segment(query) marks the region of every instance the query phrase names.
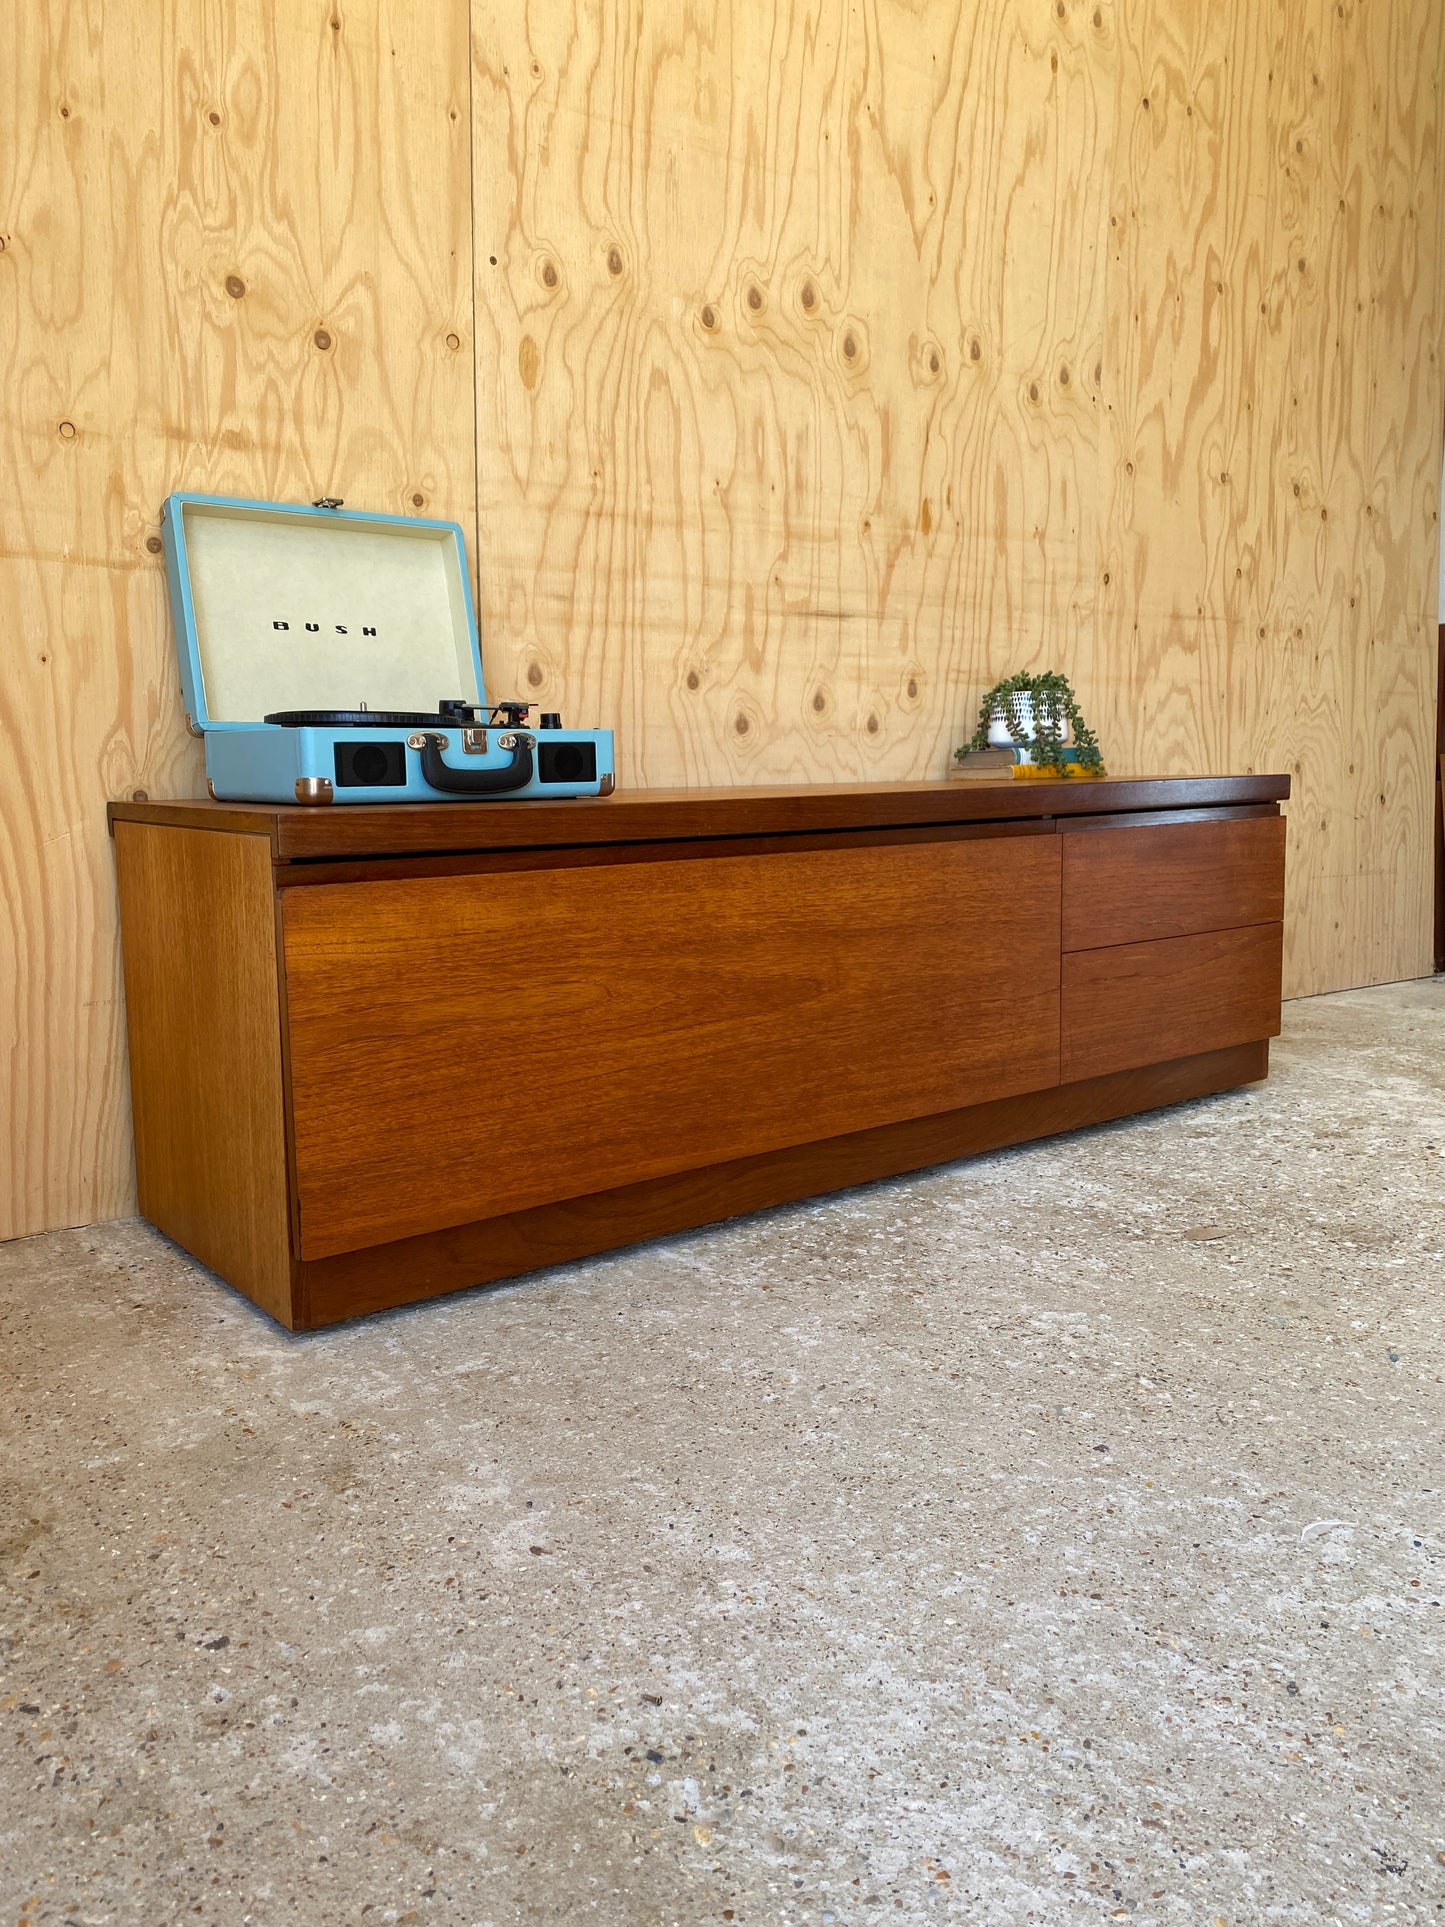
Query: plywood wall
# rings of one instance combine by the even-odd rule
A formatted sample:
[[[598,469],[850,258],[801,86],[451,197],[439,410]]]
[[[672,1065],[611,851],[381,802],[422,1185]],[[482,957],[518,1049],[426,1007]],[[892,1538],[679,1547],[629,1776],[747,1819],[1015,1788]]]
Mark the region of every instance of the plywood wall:
[[[1297,992],[1428,970],[1433,660],[1440,476],[1445,10],[1408,0],[856,0],[472,0],[251,0],[159,0],[142,7],[12,0],[0,138],[0,1128],[0,1236],[129,1209],[129,1146],[106,797],[195,793],[201,766],[183,727],[155,543],[162,497],[180,485],[454,515],[474,529],[491,685],[617,728],[626,780],[655,783],[940,775],[985,682],[1022,664],[1068,670],[1120,771],[1289,767],[1294,773],[1288,977]]]
[[[276,7],[259,0],[160,0],[141,6],[19,0],[6,9],[6,74],[0,124],[0,853],[0,1235],[113,1215],[134,1208],[107,797],[198,793],[201,761],[183,726],[157,532],[164,495],[181,485],[308,500],[328,491],[373,505],[473,516],[468,28],[454,6],[368,0]]]
[[[1294,774],[1287,979],[1296,994],[1429,970],[1432,707],[1442,394],[1441,114],[1445,9],[1379,0],[1013,0],[967,7],[882,0],[711,0],[647,9],[608,0],[473,0],[480,567],[493,677],[582,719],[616,723],[627,780],[650,783],[940,775],[986,683],[1023,665],[1066,670],[1120,772],[1287,768]]]

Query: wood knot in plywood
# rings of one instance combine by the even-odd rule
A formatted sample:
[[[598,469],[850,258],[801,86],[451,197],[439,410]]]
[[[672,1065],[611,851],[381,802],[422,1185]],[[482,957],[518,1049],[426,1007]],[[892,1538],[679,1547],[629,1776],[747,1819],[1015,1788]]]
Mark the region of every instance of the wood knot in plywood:
[[[850,376],[860,375],[868,364],[868,341],[865,328],[860,321],[850,318],[842,322],[835,338],[835,358],[839,366]]]

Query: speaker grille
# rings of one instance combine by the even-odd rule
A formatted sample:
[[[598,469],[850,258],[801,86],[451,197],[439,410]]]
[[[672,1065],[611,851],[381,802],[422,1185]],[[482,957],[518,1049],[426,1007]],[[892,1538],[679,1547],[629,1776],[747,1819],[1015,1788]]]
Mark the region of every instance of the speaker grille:
[[[383,787],[404,786],[406,779],[404,746],[399,742],[336,742],[334,750],[335,780],[337,787]]]
[[[538,748],[538,776],[541,784],[566,784],[589,783],[596,780],[596,746],[592,743],[552,743],[540,742]]]

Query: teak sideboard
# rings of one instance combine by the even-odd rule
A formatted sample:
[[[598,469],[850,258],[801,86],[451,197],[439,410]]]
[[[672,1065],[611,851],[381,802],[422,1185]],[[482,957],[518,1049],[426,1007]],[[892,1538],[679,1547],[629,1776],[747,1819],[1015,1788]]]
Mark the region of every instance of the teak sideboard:
[[[314,1327],[767,1206],[1262,1079],[1280,1018],[1286,776],[1232,778],[919,784],[617,794],[606,800],[319,808],[199,803],[113,805],[140,1207],[155,1225],[289,1328]]]

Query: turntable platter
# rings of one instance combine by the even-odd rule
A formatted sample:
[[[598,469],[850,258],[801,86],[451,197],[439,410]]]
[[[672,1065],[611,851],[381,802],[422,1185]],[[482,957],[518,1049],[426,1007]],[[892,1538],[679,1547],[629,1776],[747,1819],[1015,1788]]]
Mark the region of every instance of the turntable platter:
[[[348,727],[444,727],[455,721],[436,714],[362,710],[300,710],[269,713],[262,719],[267,724],[294,727],[341,728]]]

